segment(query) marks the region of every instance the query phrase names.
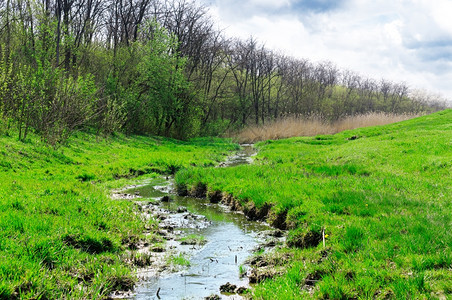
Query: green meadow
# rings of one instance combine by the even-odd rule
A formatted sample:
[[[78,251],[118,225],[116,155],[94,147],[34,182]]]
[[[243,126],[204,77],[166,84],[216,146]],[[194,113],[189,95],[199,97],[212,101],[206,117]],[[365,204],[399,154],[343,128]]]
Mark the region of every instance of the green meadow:
[[[174,174],[179,188],[195,191],[207,186],[207,194],[213,195],[218,191],[232,195],[246,213],[288,230],[287,244],[277,249],[275,253],[257,253],[264,263],[261,269],[272,274],[256,285],[248,295],[254,299],[447,299],[452,297],[452,109],[386,126],[362,128],[337,134],[259,142],[255,147],[259,150],[252,165],[221,168],[214,167],[239,147],[225,139],[201,138],[184,142],[165,138],[116,135],[103,140],[90,133],[77,133],[64,145],[56,149],[51,148],[33,134],[25,141],[18,141],[14,133],[3,131],[0,137],[0,299],[57,299],[64,298],[87,299],[103,299],[115,290],[131,288],[137,282],[132,269],[146,261],[146,257],[131,257],[127,251],[138,240],[159,244],[163,241],[154,232],[156,222],[143,220],[132,201],[112,200],[109,196],[114,189],[160,176]]]
[[[152,232],[155,222],[142,220],[131,201],[113,200],[109,197],[112,189],[122,187],[137,180],[151,179],[162,174],[173,174],[179,169],[194,165],[209,166],[216,164],[238,146],[226,140],[214,139],[198,139],[184,142],[162,138],[116,136],[106,139],[98,139],[94,134],[78,133],[66,145],[55,150],[42,143],[37,136],[32,136],[25,142],[20,142],[4,133],[0,138],[0,299],[60,299],[64,298],[85,299],[104,299],[111,291],[131,288],[136,281],[130,261],[136,261],[140,258],[125,259],[127,247],[135,241],[146,239],[150,242],[160,242],[156,237],[154,241],[152,235],[144,236],[145,231]]]
[[[253,299],[293,299],[297,298],[346,299],[447,299],[452,297],[452,109],[430,115],[386,126],[362,128],[337,134],[261,142],[255,145],[259,151],[252,164],[228,168],[208,168],[190,167],[175,174],[179,189],[195,190],[207,185],[207,194],[218,191],[233,195],[246,213],[251,211],[264,212],[266,221],[277,226],[289,229],[287,246],[270,255],[260,254],[271,263],[276,275],[256,285],[252,292]]]

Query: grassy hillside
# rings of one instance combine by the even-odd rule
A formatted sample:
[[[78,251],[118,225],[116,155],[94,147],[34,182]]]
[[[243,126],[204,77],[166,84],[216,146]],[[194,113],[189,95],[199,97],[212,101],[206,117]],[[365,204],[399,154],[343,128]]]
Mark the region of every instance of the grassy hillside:
[[[0,299],[23,298],[57,299],[66,298],[91,299],[106,297],[111,290],[132,287],[135,280],[131,273],[132,267],[124,262],[123,256],[129,242],[144,238],[143,232],[151,227],[136,214],[130,201],[112,200],[108,197],[110,189],[130,183],[130,179],[138,175],[153,177],[160,173],[175,173],[178,169],[192,165],[208,166],[216,163],[237,146],[224,140],[200,139],[187,142],[156,138],[120,136],[106,140],[97,141],[94,135],[80,133],[69,141],[68,145],[54,150],[43,144],[34,135],[25,143],[4,135],[0,136]]]
[[[289,247],[270,257],[262,256],[276,273],[284,274],[260,283],[253,292],[256,299],[289,299],[306,297],[339,299],[354,298],[400,299],[439,298],[452,297],[452,109],[387,126],[365,128],[329,135],[262,142],[256,145],[259,151],[254,165],[225,168],[189,168],[178,173],[176,179],[180,188],[207,186],[209,191],[222,191],[231,194],[240,202],[244,211],[253,216],[265,215],[268,221],[278,226],[291,229],[288,239]],[[322,229],[325,233],[325,248],[322,239]]]

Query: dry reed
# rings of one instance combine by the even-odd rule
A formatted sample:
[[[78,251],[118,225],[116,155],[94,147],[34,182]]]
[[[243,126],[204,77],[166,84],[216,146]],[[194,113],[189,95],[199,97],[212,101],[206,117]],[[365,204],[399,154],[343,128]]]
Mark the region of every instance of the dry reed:
[[[271,139],[273,140],[278,139],[300,136],[313,136],[323,134],[334,134],[342,131],[371,126],[384,125],[402,121],[419,116],[414,114],[398,114],[376,113],[371,113],[367,114],[347,117],[334,123],[328,123],[323,121],[319,118],[311,118],[307,119],[291,117],[279,120],[265,125],[257,126],[251,126],[244,129],[234,136],[240,143],[253,143],[259,141]]]

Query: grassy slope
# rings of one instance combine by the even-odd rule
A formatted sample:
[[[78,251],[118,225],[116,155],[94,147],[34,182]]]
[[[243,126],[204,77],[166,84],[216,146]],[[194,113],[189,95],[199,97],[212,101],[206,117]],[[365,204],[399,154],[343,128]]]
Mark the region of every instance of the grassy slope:
[[[283,214],[287,211],[287,225],[292,228],[289,239],[296,247],[280,250],[294,257],[281,268],[287,270],[286,275],[265,282],[257,286],[254,292],[255,298],[270,299],[287,299],[305,297],[342,299],[347,298],[431,298],[452,297],[452,212],[452,109],[438,113],[386,126],[365,128],[332,135],[262,142],[257,145],[260,150],[254,165],[224,169],[216,168],[193,168],[181,172],[175,177],[179,184],[195,185],[201,182],[207,184],[210,190],[221,190],[232,194],[244,204],[251,201],[262,207],[264,203],[271,204],[274,212]],[[326,227],[326,251],[321,243],[313,247],[306,247],[303,243],[309,231],[314,236]],[[305,284],[310,284],[306,279],[316,279],[315,289],[309,293]]]
[[[158,176],[155,172],[171,173],[180,168],[195,164],[205,166],[214,164],[237,146],[222,140],[195,140],[187,143],[171,140],[140,137],[117,137],[97,142],[94,136],[81,133],[70,141],[68,145],[55,151],[40,143],[38,137],[33,137],[26,143],[19,142],[14,138],[0,135],[0,299],[21,298],[81,298],[88,299],[101,298],[114,289],[133,285],[132,269],[123,262],[125,243],[133,239],[143,238],[142,232],[150,226],[134,213],[131,202],[108,199],[109,190],[130,183],[129,177],[144,173],[148,177]]]

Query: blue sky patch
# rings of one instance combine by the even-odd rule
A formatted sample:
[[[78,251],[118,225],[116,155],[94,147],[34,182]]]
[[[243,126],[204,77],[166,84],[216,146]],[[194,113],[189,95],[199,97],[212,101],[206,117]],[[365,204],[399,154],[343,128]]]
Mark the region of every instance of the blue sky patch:
[[[296,10],[298,14],[299,13],[308,12],[321,13],[331,11],[336,9],[340,7],[345,1],[337,0],[296,0],[291,5],[291,9]]]

